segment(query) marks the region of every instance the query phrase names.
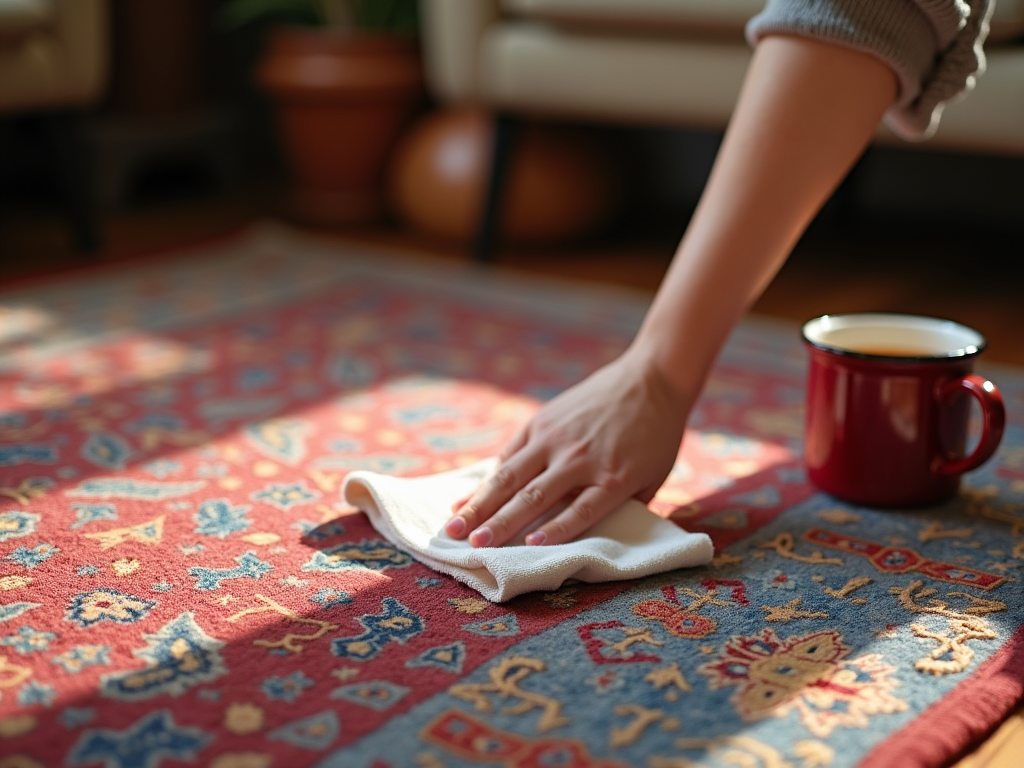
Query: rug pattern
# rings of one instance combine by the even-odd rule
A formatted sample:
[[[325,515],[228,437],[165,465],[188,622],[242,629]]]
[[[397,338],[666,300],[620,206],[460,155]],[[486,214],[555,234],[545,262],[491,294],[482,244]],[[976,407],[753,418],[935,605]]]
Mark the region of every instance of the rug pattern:
[[[800,466],[804,357],[793,327],[750,321],[733,336],[694,416],[676,467],[651,508],[715,540],[714,564],[627,583],[575,584],[496,605],[389,544],[338,497],[344,474],[358,468],[410,475],[446,470],[493,454],[539,403],[621,351],[641,319],[646,297],[363,255],[271,227],[148,265],[6,291],[0,304],[0,766],[346,766],[765,766],[944,765],[1021,696],[1024,529],[1024,374],[1006,368],[990,371],[1007,398],[1011,425],[996,459],[968,477],[957,500],[923,511],[878,511],[843,504],[811,490]]]

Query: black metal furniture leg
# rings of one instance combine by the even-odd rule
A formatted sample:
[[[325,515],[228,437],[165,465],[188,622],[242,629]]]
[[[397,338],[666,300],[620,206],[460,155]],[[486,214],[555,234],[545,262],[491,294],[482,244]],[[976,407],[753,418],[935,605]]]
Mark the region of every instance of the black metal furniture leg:
[[[70,227],[74,246],[80,253],[93,253],[99,247],[92,193],[92,180],[81,131],[80,116],[73,112],[55,112],[42,117],[44,135],[50,151],[58,189]]]
[[[510,159],[519,125],[519,120],[511,115],[499,113],[493,117],[494,128],[490,170],[473,252],[475,261],[482,264],[493,262],[495,255],[495,245],[499,232],[501,208],[504,196]]]

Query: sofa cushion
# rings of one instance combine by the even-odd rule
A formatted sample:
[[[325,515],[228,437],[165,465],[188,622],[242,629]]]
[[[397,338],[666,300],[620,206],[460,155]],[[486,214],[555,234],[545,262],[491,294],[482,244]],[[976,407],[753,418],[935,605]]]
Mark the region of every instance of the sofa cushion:
[[[675,33],[682,31],[736,35],[742,34],[745,23],[763,7],[765,0],[595,0],[502,0],[502,8],[508,15],[541,19],[568,26],[611,27],[621,31],[641,31]],[[991,23],[989,44],[999,44],[1024,38],[1024,0],[996,0]]]
[[[541,19],[568,26],[579,27],[603,27],[617,31],[644,31],[677,34],[682,31],[726,34],[732,36],[742,36],[745,23],[764,6],[765,0],[625,0],[502,0],[502,8],[508,15]]]
[[[602,119],[614,123],[664,124],[719,129],[729,118],[751,56],[751,48],[741,39],[728,43],[694,39],[684,43],[670,39],[655,39],[645,35],[581,34],[543,23],[494,24],[482,38],[479,95],[484,103],[534,114]]]

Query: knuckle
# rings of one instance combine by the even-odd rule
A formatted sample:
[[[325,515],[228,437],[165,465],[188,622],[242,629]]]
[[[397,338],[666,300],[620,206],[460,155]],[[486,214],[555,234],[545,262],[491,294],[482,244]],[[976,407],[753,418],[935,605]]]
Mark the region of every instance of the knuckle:
[[[544,528],[551,542],[560,542],[567,541],[569,537],[569,530],[565,524],[560,519],[555,519],[545,525]]]
[[[588,501],[578,499],[571,505],[570,510],[575,517],[588,526],[596,521],[598,516],[596,508]]]
[[[622,473],[614,472],[608,472],[601,478],[600,486],[605,492],[611,495],[620,495],[626,486],[626,479]]]
[[[536,486],[532,486],[523,489],[519,492],[518,496],[522,503],[529,507],[536,507],[544,504],[545,496],[543,490]]]
[[[506,490],[515,484],[515,475],[513,471],[506,466],[500,466],[490,480],[491,486],[497,489]]]

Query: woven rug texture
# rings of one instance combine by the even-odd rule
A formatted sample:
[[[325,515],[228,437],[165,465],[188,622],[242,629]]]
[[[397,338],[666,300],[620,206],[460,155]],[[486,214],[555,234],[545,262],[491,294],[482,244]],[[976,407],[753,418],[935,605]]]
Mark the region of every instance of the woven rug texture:
[[[623,350],[641,321],[649,296],[351,249],[267,223],[228,239],[137,263],[16,286],[0,292],[0,768],[51,766],[260,768],[302,766],[345,768],[588,766],[807,768],[944,766],[988,734],[1024,694],[1024,371],[981,365],[1004,392],[1010,425],[996,458],[965,478],[960,496],[938,507],[910,511],[866,509],[839,502],[810,488],[801,465],[805,356],[796,326],[749,317],[732,336],[693,415],[674,471],[650,507],[688,530],[708,532],[717,547],[713,565],[627,582],[576,584],[495,604],[388,543],[338,496],[342,480],[355,468],[409,476],[454,469],[493,455],[540,404]]]

